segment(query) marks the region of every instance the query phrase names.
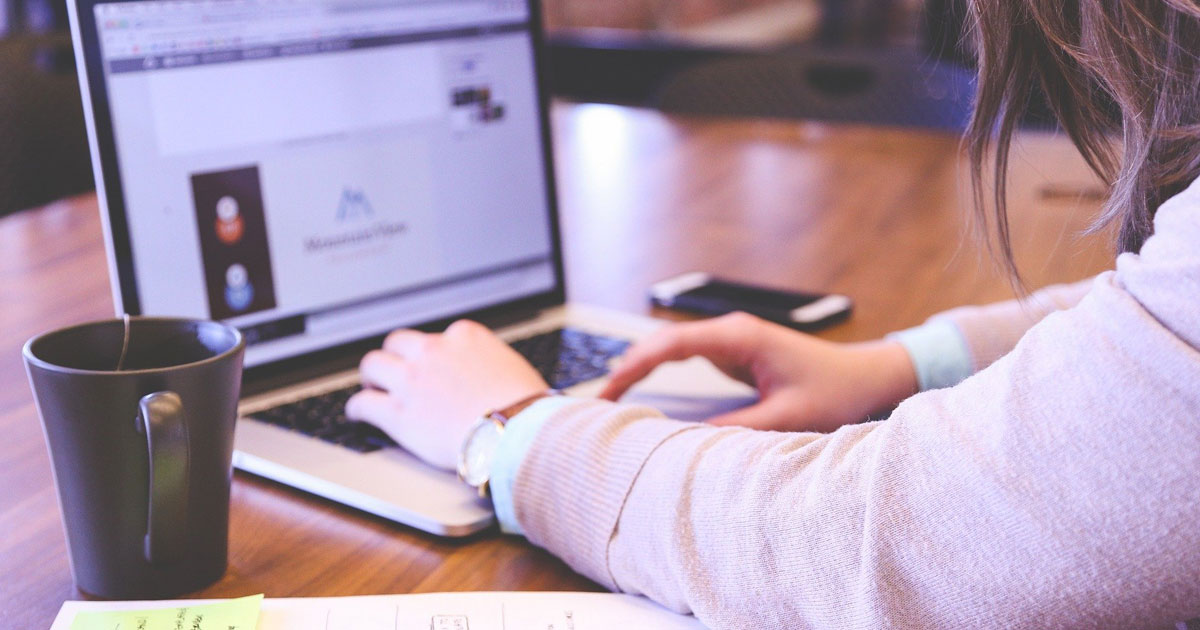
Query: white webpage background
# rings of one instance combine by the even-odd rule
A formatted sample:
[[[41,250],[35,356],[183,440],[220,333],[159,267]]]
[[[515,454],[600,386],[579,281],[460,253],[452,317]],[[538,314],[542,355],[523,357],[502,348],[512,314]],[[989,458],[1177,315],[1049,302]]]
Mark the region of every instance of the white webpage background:
[[[239,325],[312,311],[346,296],[294,289],[306,282],[325,285],[354,282],[335,266],[324,270],[297,257],[294,248],[278,239],[295,236],[289,227],[305,221],[319,227],[335,212],[346,177],[345,157],[361,150],[364,157],[410,152],[390,173],[385,162],[357,174],[374,186],[392,187],[380,199],[406,197],[404,210],[436,217],[415,222],[406,239],[427,241],[414,251],[432,264],[410,266],[382,251],[373,263],[362,257],[357,264],[373,276],[371,290],[388,283],[394,291],[452,275],[456,270],[489,268],[551,252],[530,35],[518,33],[228,64],[109,75],[109,92],[140,296],[145,313],[204,317],[208,311],[189,175],[258,164],[262,178],[273,266],[279,288],[277,309],[233,321]],[[454,61],[466,57],[481,60],[487,79],[504,99],[505,120],[464,133],[454,129],[450,109],[451,90],[473,79],[453,73]],[[213,71],[227,77],[237,94],[213,87]],[[191,125],[189,130],[159,135],[159,126]],[[491,303],[517,295],[502,289]],[[215,96],[223,104],[210,110],[205,104]],[[315,105],[309,99],[316,93],[330,93]],[[274,200],[304,200],[278,208]],[[208,93],[182,86],[209,85]],[[391,109],[383,104],[404,94]],[[450,301],[446,315],[460,309]],[[406,190],[415,183],[430,190]],[[323,160],[330,166],[322,173],[318,167]],[[414,160],[425,161],[425,168],[414,167]]]
[[[435,44],[410,44],[301,56],[188,67],[147,73],[159,151],[162,156],[190,154],[259,145],[273,145],[311,138],[333,137],[358,131],[434,122],[446,114],[448,97]]]
[[[335,149],[299,150],[265,163],[260,170],[266,205],[274,211],[269,215],[268,236],[275,264],[276,292],[280,304],[299,306],[348,301],[367,295],[379,295],[394,290],[398,277],[418,280],[435,278],[490,264],[492,260],[479,260],[465,252],[443,261],[439,245],[454,243],[455,237],[442,228],[434,203],[429,143],[408,137]],[[370,231],[372,226],[405,226],[403,233],[375,236],[362,242],[316,247],[311,243]],[[345,190],[361,194],[363,207],[351,206],[348,212],[338,207]]]

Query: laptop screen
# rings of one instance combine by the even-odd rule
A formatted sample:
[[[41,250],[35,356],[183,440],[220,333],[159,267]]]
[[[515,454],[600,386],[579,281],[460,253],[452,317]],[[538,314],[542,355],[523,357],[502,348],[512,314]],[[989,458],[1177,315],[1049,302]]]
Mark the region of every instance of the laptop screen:
[[[137,303],[144,314],[218,318],[242,328],[249,342],[246,361],[251,366],[554,290],[558,285],[556,244],[543,141],[530,10],[525,0],[155,0],[94,4],[94,18]]]

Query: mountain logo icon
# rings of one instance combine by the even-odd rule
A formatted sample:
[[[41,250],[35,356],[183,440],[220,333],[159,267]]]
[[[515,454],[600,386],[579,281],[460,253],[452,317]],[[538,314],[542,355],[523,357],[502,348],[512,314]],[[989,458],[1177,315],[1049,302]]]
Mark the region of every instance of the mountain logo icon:
[[[362,188],[347,186],[343,188],[336,215],[339,221],[345,221],[374,216],[374,210]]]

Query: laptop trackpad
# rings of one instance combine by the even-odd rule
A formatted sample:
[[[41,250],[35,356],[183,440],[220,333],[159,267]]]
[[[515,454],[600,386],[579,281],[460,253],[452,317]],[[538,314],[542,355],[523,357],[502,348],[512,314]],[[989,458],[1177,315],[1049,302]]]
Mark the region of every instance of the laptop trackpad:
[[[623,398],[621,402],[647,405],[658,409],[668,416],[675,419],[700,421],[754,404],[758,399],[756,390],[725,375],[704,358],[694,358],[685,361],[665,364],[656,369],[652,374],[636,386]]]

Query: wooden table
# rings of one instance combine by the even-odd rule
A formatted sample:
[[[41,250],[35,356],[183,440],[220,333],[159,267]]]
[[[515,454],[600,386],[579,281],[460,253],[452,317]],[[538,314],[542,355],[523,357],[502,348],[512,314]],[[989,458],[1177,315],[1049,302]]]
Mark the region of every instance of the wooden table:
[[[963,245],[966,184],[957,138],[932,133],[790,122],[684,119],[615,106],[558,104],[554,110],[567,268],[571,299],[630,311],[645,312],[645,289],[652,282],[683,271],[708,270],[736,278],[804,289],[846,292],[858,301],[854,318],[825,335],[838,340],[865,339],[917,323],[934,312],[962,303],[990,301],[1012,294],[977,246]],[[113,314],[95,199],[83,196],[0,220],[0,515],[0,626],[32,629],[48,627],[62,601],[81,596],[73,589],[48,459],[20,358],[20,344],[39,331]],[[443,541],[239,472],[233,486],[230,558],[227,576],[197,596],[220,597],[264,592],[269,596],[324,596],[463,590],[595,590],[597,586],[526,542],[489,532],[465,541]],[[1030,285],[1076,279],[1110,266],[1112,258],[1103,238],[1077,236],[1097,209],[1096,184],[1065,140],[1028,134],[1014,163],[1011,190],[1014,241]]]

